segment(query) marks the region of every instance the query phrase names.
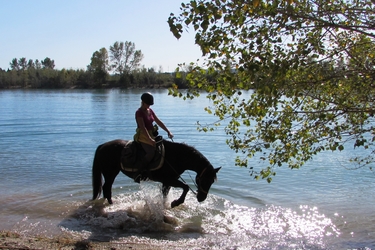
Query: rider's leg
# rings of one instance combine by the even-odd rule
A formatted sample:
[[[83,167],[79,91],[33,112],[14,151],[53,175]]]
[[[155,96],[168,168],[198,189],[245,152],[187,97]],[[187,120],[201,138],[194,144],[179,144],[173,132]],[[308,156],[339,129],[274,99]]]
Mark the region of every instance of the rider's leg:
[[[140,167],[135,176],[136,176],[135,181],[137,181],[138,182],[140,178],[145,177],[141,175],[144,175],[147,170],[148,167],[155,154],[155,147],[154,147],[151,145],[145,143],[141,143],[142,147],[143,148],[145,152],[145,156],[142,159]]]

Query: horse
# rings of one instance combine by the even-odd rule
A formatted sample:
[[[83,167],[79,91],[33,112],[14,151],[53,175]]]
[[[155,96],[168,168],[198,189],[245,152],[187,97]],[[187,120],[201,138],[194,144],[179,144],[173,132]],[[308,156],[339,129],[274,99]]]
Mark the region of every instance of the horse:
[[[199,203],[206,199],[211,186],[217,178],[217,174],[221,167],[215,169],[207,159],[206,157],[193,147],[183,143],[179,143],[166,140],[162,140],[164,147],[164,160],[160,168],[150,172],[148,177],[150,180],[162,183],[162,192],[164,197],[167,196],[171,187],[182,188],[183,191],[180,197],[171,203],[172,208],[183,204],[190,187],[179,179],[181,174],[186,170],[190,170],[196,172],[195,182],[198,189],[196,196]],[[107,200],[109,204],[112,204],[112,185],[117,175],[121,172],[134,180],[137,176],[136,172],[132,171],[127,171],[122,165],[121,159],[123,150],[129,141],[125,140],[117,139],[102,144],[97,147],[94,158],[92,170],[93,201],[101,196],[103,190],[103,197]],[[102,185],[102,175],[104,178],[104,185]]]

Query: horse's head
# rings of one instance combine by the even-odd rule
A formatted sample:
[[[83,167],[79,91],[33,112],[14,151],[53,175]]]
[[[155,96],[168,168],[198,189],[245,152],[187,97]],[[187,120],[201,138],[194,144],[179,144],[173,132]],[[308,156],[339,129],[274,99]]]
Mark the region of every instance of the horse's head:
[[[209,190],[211,186],[217,178],[216,174],[221,168],[222,167],[216,168],[217,169],[206,167],[196,178],[196,182],[198,189],[197,194],[197,198],[198,202],[200,202],[204,201],[207,197]]]

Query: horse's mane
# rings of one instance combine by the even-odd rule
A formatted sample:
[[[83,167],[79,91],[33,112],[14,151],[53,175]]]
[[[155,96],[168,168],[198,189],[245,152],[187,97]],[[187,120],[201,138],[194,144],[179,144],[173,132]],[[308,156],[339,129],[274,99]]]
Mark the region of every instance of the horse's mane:
[[[194,147],[189,145],[185,143],[172,142],[164,140],[164,144],[165,146],[165,143],[170,144],[167,146],[170,146],[178,151],[186,152],[188,155],[185,156],[190,158],[190,159],[194,158],[198,158],[198,159],[203,161],[207,168],[208,167],[209,167],[213,169],[213,167],[207,158],[200,152]],[[213,172],[215,176],[214,178],[215,182],[217,180],[216,173],[217,172]]]
[[[172,149],[172,146],[173,148],[173,150],[182,151],[186,153],[187,155],[191,156],[195,156],[203,160],[208,164],[211,165],[207,158],[199,151],[194,147],[183,142],[181,143],[177,142],[173,142],[165,140],[164,140],[163,144],[170,144]],[[173,143],[173,146],[172,145]]]

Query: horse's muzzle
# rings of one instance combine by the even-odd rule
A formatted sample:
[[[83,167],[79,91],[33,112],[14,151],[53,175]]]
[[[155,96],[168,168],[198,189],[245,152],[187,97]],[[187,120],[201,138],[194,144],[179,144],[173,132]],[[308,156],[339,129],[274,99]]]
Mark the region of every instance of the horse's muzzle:
[[[202,193],[198,192],[197,197],[198,202],[202,202],[207,198],[207,194],[206,193]]]

